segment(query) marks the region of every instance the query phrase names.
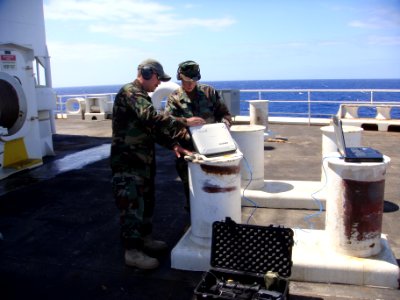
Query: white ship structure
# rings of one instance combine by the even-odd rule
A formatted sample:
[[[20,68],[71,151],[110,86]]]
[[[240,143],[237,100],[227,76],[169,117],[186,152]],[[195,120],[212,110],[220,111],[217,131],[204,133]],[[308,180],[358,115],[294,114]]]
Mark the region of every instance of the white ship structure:
[[[56,96],[52,88],[50,60],[46,44],[46,40],[42,0],[6,0],[1,2],[0,15],[0,145],[0,179],[19,171],[41,165],[43,156],[54,154],[52,139],[52,135],[55,131],[53,111],[55,107]]]

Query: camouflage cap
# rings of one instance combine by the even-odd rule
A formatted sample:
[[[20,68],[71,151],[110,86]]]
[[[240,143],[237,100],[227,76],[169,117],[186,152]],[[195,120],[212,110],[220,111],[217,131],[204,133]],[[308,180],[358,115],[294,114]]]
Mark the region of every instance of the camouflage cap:
[[[138,69],[139,70],[145,68],[150,68],[157,74],[160,81],[168,81],[172,78],[167,74],[165,73],[161,64],[157,61],[153,59],[146,59],[139,64]]]
[[[200,69],[199,65],[195,62],[190,60],[183,62],[179,64],[177,72],[177,79],[179,80],[181,79],[187,81],[197,81],[201,79]]]

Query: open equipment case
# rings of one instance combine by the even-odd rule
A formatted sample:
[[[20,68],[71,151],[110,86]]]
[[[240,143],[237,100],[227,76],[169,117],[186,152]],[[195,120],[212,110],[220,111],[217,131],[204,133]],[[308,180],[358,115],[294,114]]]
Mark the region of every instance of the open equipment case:
[[[287,299],[289,291],[289,278],[291,274],[292,261],[293,229],[270,225],[262,226],[243,224],[238,224],[229,218],[224,221],[213,222],[211,253],[211,269],[204,273],[194,292],[196,299],[234,299],[255,300],[278,299]]]

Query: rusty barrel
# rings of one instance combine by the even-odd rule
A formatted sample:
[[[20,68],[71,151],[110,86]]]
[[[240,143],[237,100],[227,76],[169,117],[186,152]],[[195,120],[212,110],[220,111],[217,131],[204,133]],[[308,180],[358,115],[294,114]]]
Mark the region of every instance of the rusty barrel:
[[[242,154],[238,150],[236,153],[215,157],[209,160],[201,160],[189,161],[188,166],[189,176],[191,223],[192,236],[202,238],[211,238],[212,232],[212,225],[214,221],[221,221],[228,217],[239,223],[241,222],[241,189],[240,162],[242,158]]]
[[[331,247],[337,252],[356,257],[369,257],[378,254],[381,249],[381,238],[384,196],[385,179],[386,169],[390,161],[390,157],[384,156],[384,161],[377,163],[349,163],[340,158],[332,157],[326,159],[325,166],[327,169],[327,188],[326,211],[326,230]]]

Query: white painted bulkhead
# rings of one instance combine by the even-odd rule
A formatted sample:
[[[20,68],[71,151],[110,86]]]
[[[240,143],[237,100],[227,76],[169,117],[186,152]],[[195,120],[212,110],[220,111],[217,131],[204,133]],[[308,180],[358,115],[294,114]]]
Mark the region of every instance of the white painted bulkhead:
[[[42,164],[42,157],[48,155],[54,155],[52,136],[55,130],[53,111],[56,104],[56,96],[52,88],[50,62],[46,44],[43,8],[42,0],[25,1],[21,0],[6,0],[0,2],[0,28],[5,29],[0,31],[0,83],[1,87],[0,100],[0,125],[3,129],[1,137],[5,153],[1,156],[0,178],[3,178],[15,172]]]

